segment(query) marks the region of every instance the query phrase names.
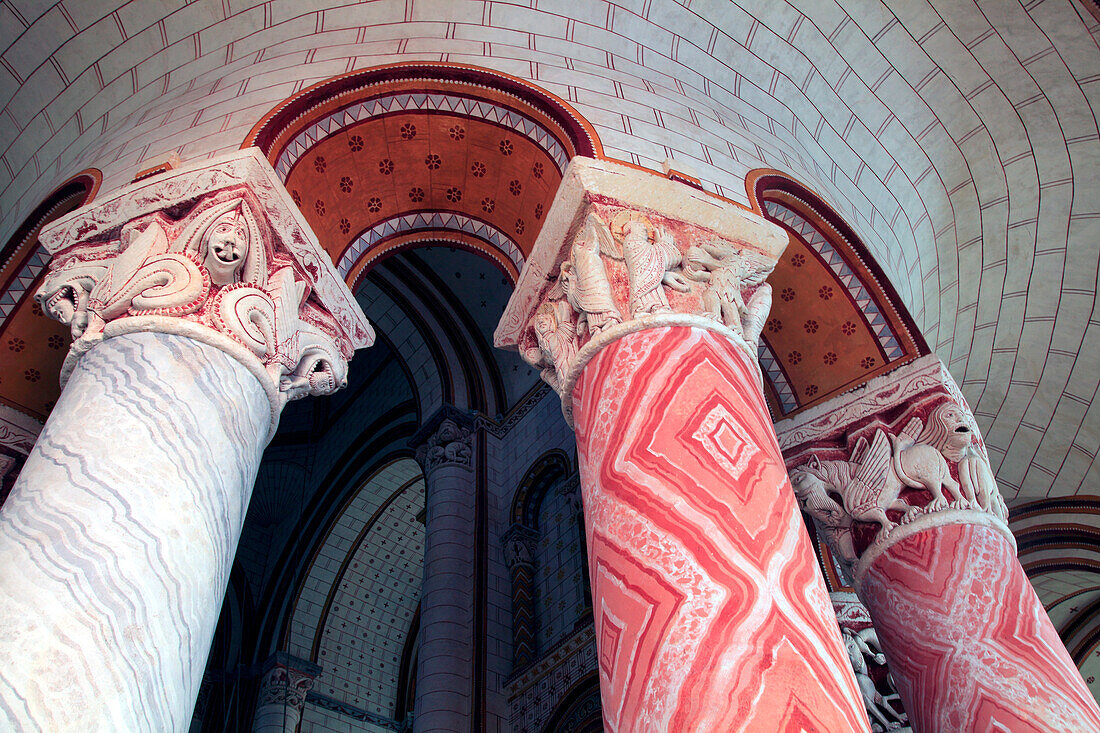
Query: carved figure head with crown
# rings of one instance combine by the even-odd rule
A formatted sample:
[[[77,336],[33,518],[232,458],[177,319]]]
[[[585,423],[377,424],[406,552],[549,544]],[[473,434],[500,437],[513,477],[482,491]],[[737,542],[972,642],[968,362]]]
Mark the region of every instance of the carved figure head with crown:
[[[238,206],[218,216],[210,225],[204,234],[201,243],[204,265],[209,272],[212,284],[221,286],[237,281],[249,249],[250,243],[249,231],[240,207]]]
[[[241,283],[265,288],[269,276],[268,259],[265,242],[271,235],[265,236],[266,227],[262,227],[254,205],[246,195],[223,196],[194,216],[181,233],[173,250],[191,253],[209,275],[211,286],[220,287]]]

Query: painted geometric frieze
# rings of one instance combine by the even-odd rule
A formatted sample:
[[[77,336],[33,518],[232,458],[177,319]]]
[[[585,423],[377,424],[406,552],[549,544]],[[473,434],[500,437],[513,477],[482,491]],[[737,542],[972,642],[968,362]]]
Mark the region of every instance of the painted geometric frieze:
[[[746,211],[680,183],[605,161],[574,158],[495,336],[497,346],[517,348],[524,359],[541,370],[543,379],[562,395],[567,416],[571,408],[568,396],[580,370],[599,349],[624,334],[659,325],[692,325],[721,332],[739,343],[755,360],[756,344],[771,305],[771,288],[765,281],[787,241],[781,229]]]
[[[835,275],[863,317],[879,344],[885,359],[889,362],[905,356],[906,352],[903,339],[899,337],[897,330],[884,315],[866,286],[836,249],[823,235],[819,228],[791,208],[775,201],[765,201],[760,204],[768,214],[797,232]]]
[[[601,149],[594,131],[564,102],[516,77],[457,64],[403,64],[360,70],[298,92],[274,108],[250,133],[248,140],[263,149],[301,211],[350,284],[356,283],[380,260],[425,240],[440,241],[489,259],[514,282],[535,241],[570,158],[578,154],[597,155]]]
[[[775,170],[760,169],[750,172],[746,181],[763,216],[785,227],[791,241],[769,279],[776,296],[761,339],[760,362],[764,372],[766,396],[777,420],[804,408],[824,402],[929,351],[902,302],[857,235],[832,208],[804,186]]]
[[[945,369],[935,357],[924,357],[888,375],[872,380],[847,398],[831,401],[778,426],[794,491],[804,511],[814,519],[834,558],[858,584],[870,563],[889,545],[919,530],[952,522],[989,523],[1011,539],[1007,524],[1007,507],[999,492],[974,417]]]
[[[279,175],[285,179],[301,157],[321,140],[368,120],[403,112],[442,112],[486,121],[526,138],[542,149],[561,172],[569,162],[569,153],[557,138],[564,133],[553,134],[538,122],[512,109],[488,101],[447,92],[391,94],[375,97],[326,115],[295,136],[281,152],[274,166]]]
[[[270,389],[284,400],[332,392],[346,384],[347,363],[355,349],[372,344],[373,330],[263,159],[253,150],[244,150],[221,159],[128,186],[97,205],[75,212],[43,231],[42,242],[55,255],[45,281],[35,296],[45,311],[71,328],[73,342],[61,374],[63,383],[81,355],[104,338],[133,331],[165,331],[214,341],[247,364],[258,362],[270,380]]]
[[[537,639],[538,634],[537,591],[535,575],[539,536],[538,531],[517,523],[510,526],[501,537],[506,565],[510,572],[512,593],[512,621],[513,669],[520,670],[536,660],[538,650]]]
[[[593,626],[585,625],[564,639],[553,649],[547,652],[536,662],[522,669],[505,683],[505,689],[508,699],[510,720],[513,731],[543,731],[556,707],[578,683],[597,669],[597,653]]]

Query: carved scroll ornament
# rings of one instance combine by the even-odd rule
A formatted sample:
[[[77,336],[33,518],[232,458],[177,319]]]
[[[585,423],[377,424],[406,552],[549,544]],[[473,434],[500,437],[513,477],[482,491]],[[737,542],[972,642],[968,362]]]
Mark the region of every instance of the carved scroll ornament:
[[[614,206],[594,206],[576,230],[543,298],[530,321],[520,353],[528,363],[540,369],[542,378],[562,395],[570,389],[571,377],[589,354],[581,353],[586,345],[633,330],[663,323],[650,317],[663,317],[719,330],[740,341],[755,359],[757,340],[771,305],[771,287],[764,281],[775,265],[775,257],[753,249],[749,244],[723,240],[711,232],[649,212]]]
[[[261,364],[285,399],[330,393],[346,384],[347,362],[354,348],[335,321],[311,295],[309,276],[290,254],[279,247],[254,198],[242,189],[208,195],[179,220],[159,211],[124,223],[117,235],[98,242],[76,244],[56,254],[47,278],[35,296],[47,314],[70,326],[74,340],[62,372],[63,382],[81,355],[104,337],[109,324],[136,317],[163,319],[151,330],[174,331],[173,322],[186,321],[211,328],[248,350]]]
[[[845,456],[839,459],[814,456],[790,469],[791,484],[803,510],[813,517],[835,557],[858,579],[869,549],[887,546],[900,528],[924,518],[950,522],[953,512],[979,512],[1006,532],[1007,508],[999,492],[970,412],[950,400],[941,400],[923,416],[911,416],[897,435],[881,425],[874,426],[870,436],[860,435]]]

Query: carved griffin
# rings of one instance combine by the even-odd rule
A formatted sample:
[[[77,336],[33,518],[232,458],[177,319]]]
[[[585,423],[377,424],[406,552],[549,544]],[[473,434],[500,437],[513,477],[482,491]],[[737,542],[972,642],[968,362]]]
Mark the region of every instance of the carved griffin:
[[[740,335],[751,345],[756,345],[772,304],[771,286],[764,281],[774,268],[774,263],[749,251],[745,251],[725,243],[714,242],[690,247],[685,254],[683,268],[685,275],[690,279],[708,284],[702,294],[704,315],[723,324]]]
[[[934,498],[928,509],[943,509],[949,504],[944,489],[957,501],[963,498],[959,484],[952,478],[945,457],[933,446],[916,442],[915,436],[920,434],[923,424],[920,418],[913,418],[899,436],[890,436],[882,429],[877,430],[870,444],[862,437],[853,450],[851,461],[818,460],[815,456],[806,464],[792,470],[792,483],[798,486],[797,491],[813,497],[834,492],[842,498],[844,507],[853,520],[878,523],[883,531],[877,536],[880,541],[895,525],[885,513],[889,510],[909,511],[915,508],[899,498],[904,487],[921,488],[931,492]]]

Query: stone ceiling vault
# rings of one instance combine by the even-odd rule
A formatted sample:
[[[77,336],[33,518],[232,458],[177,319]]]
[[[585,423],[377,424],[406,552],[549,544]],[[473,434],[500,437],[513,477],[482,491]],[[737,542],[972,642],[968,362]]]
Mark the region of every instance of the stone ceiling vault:
[[[655,169],[669,156],[693,167],[705,189],[748,205],[745,175],[759,167],[780,170],[815,191],[858,232],[933,350],[949,365],[978,417],[1004,495],[1015,506],[1094,493],[1100,482],[1100,368],[1100,313],[1096,300],[1100,242],[1100,126],[1100,22],[1077,0],[986,1],[876,0],[856,4],[816,0],[616,0],[509,2],[494,0],[197,0],[185,4],[119,0],[5,0],[0,9],[0,242],[6,242],[50,192],[83,168],[99,168],[107,191],[129,182],[148,159],[173,151],[191,162],[236,149],[275,105],[322,81],[371,67],[399,62],[448,62],[507,73],[563,98],[593,125],[607,156]],[[516,219],[533,217],[537,202],[508,192],[507,164],[533,168],[539,153],[520,141],[492,178],[470,180],[475,160],[444,160],[458,117],[406,112],[337,133],[324,157],[354,172],[351,193],[339,188],[344,175],[311,181],[328,202],[354,195],[358,219],[321,219],[314,200],[302,202],[317,230],[346,237],[340,246],[399,212],[384,208],[420,186],[436,210],[455,211],[447,189],[460,188],[464,207],[490,196],[515,208],[461,213],[489,222],[524,251],[530,232],[516,233]],[[471,122],[465,133],[492,155],[498,129]],[[350,148],[352,134],[386,145],[370,157]],[[315,159],[297,161],[303,180],[317,174]],[[418,140],[400,138],[405,123],[418,125]],[[5,335],[4,364],[20,353]],[[378,166],[388,157],[396,167],[388,178]],[[440,168],[428,169],[429,156],[440,155]]]

